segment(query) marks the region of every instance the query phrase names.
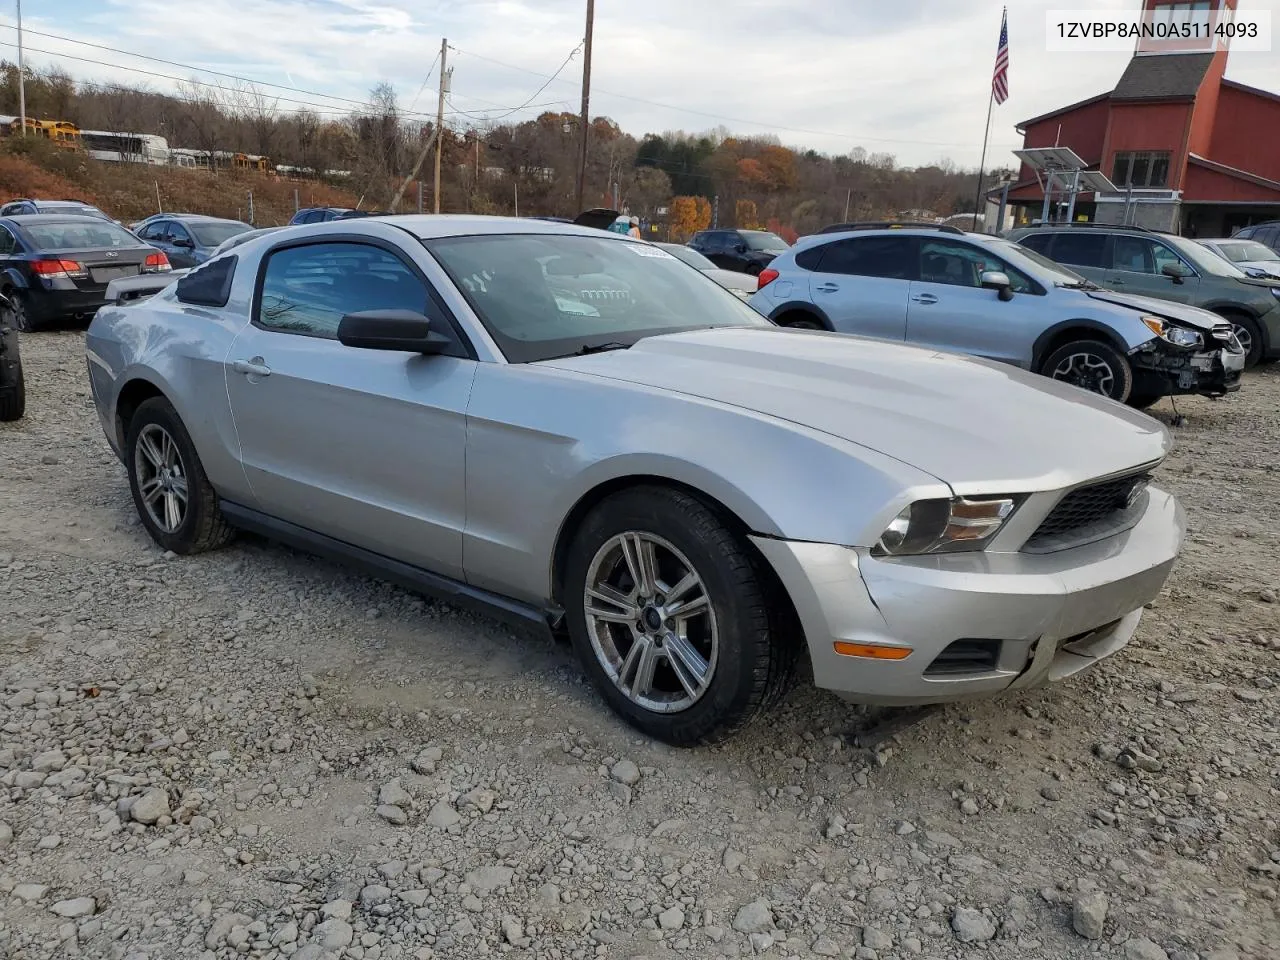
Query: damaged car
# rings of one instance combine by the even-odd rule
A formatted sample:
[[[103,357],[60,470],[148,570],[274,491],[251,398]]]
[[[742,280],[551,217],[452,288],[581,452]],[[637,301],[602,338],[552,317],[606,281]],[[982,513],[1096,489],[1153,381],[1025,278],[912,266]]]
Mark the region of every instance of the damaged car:
[[[1017,366],[1139,408],[1149,407],[1163,397],[1188,394],[1219,396],[1238,390],[1247,355],[1230,322],[1208,311],[1184,304],[1105,290],[1067,268],[1017,243],[944,225],[876,223],[805,237],[762,272],[752,306],[782,326],[848,333],[979,356]]]

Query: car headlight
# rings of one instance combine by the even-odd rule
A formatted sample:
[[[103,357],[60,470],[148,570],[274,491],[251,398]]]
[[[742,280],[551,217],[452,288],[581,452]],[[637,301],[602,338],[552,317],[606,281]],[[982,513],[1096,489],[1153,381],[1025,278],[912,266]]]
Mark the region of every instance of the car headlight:
[[[1144,325],[1158,336],[1173,345],[1186,348],[1195,348],[1203,346],[1204,342],[1203,335],[1197,331],[1171,324],[1161,318],[1155,316],[1145,315],[1141,319]]]
[[[993,537],[1018,505],[1019,499],[1012,497],[936,499],[916,501],[902,510],[887,527],[872,551],[876,555],[898,556],[980,549]]]

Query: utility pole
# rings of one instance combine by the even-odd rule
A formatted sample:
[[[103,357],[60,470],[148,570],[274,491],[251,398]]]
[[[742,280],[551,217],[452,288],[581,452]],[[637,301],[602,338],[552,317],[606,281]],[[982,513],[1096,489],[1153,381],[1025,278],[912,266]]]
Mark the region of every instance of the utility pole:
[[[584,206],[585,182],[589,132],[589,99],[595,0],[587,0],[586,21],[586,28],[584,44],[584,63],[580,119],[581,133],[579,165],[576,189],[577,210],[581,212]]]
[[[22,27],[21,0],[16,0],[17,40],[19,101],[20,113],[21,135],[25,137],[26,133],[25,78],[25,72],[23,46]]]
[[[847,188],[846,197],[846,201],[844,211],[844,221],[848,223],[851,198],[851,188]]]
[[[446,63],[447,53],[447,39],[442,39],[440,58],[440,69],[435,144],[433,206],[434,213],[440,214],[442,130],[447,77]]]

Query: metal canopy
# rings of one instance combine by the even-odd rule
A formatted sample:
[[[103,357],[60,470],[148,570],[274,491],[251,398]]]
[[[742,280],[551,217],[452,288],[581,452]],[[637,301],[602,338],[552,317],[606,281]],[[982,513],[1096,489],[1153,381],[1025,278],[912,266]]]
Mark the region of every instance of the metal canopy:
[[[1108,178],[1100,172],[1086,169],[1087,165],[1081,157],[1068,147],[1052,147],[1026,148],[1012,152],[1035,172],[1044,190],[1044,199],[1041,221],[1048,222],[1056,180],[1059,193],[1067,198],[1066,218],[1069,223],[1073,220],[1076,200],[1079,194],[1113,192],[1115,188]]]

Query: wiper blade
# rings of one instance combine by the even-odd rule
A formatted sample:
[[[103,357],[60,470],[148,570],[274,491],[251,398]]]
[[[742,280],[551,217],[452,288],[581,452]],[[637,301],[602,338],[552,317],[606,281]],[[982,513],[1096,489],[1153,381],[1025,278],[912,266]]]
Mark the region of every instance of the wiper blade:
[[[617,350],[622,350],[629,349],[633,344],[618,342],[606,342],[599,344],[586,344],[572,354],[572,356],[581,356]]]

